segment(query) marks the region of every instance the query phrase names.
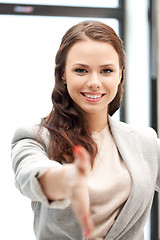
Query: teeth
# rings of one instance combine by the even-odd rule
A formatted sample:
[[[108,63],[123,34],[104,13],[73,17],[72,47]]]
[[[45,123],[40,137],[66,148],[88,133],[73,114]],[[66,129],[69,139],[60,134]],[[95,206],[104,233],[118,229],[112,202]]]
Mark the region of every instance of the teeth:
[[[84,94],[87,98],[96,99],[100,98],[102,95],[103,94],[96,95],[92,95],[84,93]]]

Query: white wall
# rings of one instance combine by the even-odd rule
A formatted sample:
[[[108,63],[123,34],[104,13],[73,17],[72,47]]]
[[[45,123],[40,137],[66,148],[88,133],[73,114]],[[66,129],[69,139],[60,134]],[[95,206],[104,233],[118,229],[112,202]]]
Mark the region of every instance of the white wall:
[[[149,62],[149,35],[148,12],[148,0],[126,0],[126,43],[127,63],[126,78],[127,76],[126,83],[126,93],[125,93],[127,101],[126,109],[127,115],[127,122],[135,126],[142,127],[149,126],[150,122],[149,112],[150,110],[150,98],[149,67],[150,69]],[[150,240],[150,217],[145,227],[145,240]]]
[[[127,46],[126,44],[127,60],[127,80],[126,85],[127,107],[126,105],[127,111],[127,122],[135,125],[142,126],[149,126],[149,111],[150,105],[149,86],[150,88],[149,81],[149,35],[148,12],[148,0],[127,0],[126,3],[126,40]]]

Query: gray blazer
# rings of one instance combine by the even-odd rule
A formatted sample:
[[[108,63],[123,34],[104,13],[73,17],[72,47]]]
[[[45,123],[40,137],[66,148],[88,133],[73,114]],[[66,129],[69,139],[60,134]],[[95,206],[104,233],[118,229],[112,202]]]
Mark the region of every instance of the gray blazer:
[[[132,127],[124,123],[117,121],[110,117],[109,118],[109,122],[112,134],[118,149],[131,175],[132,181],[132,188],[130,196],[125,204],[112,227],[105,238],[105,240],[144,240],[143,229],[148,217],[151,207],[155,190],[160,190],[160,140],[158,139],[154,130],[150,128],[143,130],[136,130]],[[34,212],[34,228],[37,240],[70,240],[83,240],[84,238],[67,199],[61,201],[49,202],[48,201],[43,193],[37,178],[47,171],[52,166],[62,166],[61,164],[49,159],[47,153],[49,137],[47,130],[45,128],[41,134],[42,141],[40,141],[36,138],[38,126],[35,126],[27,128],[22,128],[17,130],[13,138],[12,145],[12,157],[13,167],[15,174],[15,183],[17,187],[22,193],[30,198],[32,202],[32,208]]]

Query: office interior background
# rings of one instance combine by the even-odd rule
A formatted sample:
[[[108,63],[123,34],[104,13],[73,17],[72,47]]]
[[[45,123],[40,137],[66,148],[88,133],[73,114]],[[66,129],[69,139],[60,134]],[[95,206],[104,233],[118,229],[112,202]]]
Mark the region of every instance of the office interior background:
[[[154,0],[76,0],[9,0],[7,1],[0,1],[0,69],[1,92],[0,96],[1,112],[0,125],[1,167],[0,180],[1,200],[0,209],[1,217],[0,222],[2,239],[11,239],[22,240],[35,239],[33,231],[33,217],[30,204],[30,200],[20,194],[14,185],[14,176],[12,170],[10,155],[10,145],[15,129],[21,126],[39,123],[42,117],[46,116],[51,111],[51,93],[54,86],[54,61],[55,55],[60,43],[61,38],[67,29],[76,23],[86,19],[93,19],[102,21],[113,27],[120,37],[123,39],[127,56],[127,64],[125,90],[124,99],[120,110],[114,117],[136,126],[151,126],[160,134],[160,46],[160,0]],[[151,213],[145,228],[145,240],[159,240],[159,221],[158,194],[156,193],[154,198],[154,202]]]

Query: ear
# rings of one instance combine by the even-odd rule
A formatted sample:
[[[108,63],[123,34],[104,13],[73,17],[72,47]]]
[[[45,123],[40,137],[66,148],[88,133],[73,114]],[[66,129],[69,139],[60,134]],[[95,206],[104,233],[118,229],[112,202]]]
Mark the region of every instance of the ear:
[[[65,71],[62,75],[62,80],[65,85],[66,83],[66,78]]]
[[[120,69],[119,74],[119,85],[121,83],[122,75],[122,69]]]

